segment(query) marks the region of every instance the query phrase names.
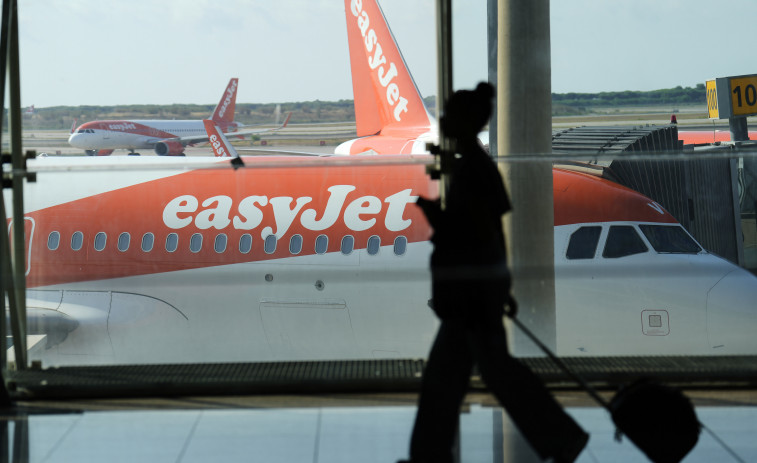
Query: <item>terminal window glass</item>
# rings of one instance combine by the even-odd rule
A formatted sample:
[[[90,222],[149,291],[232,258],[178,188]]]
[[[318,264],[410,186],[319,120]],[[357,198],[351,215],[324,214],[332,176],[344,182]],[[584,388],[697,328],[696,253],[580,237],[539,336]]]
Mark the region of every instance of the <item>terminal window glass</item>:
[[[597,226],[592,226],[588,227],[582,227],[575,231],[571,236],[566,254],[567,259],[591,259],[594,257],[600,236],[601,232],[601,227]]]
[[[145,233],[142,238],[141,249],[145,252],[149,252],[153,249],[154,243],[154,235],[151,233]]]
[[[72,250],[77,251],[81,249],[83,245],[83,233],[79,231],[77,231],[72,235],[71,242],[71,246]]]
[[[166,238],[166,250],[169,252],[174,252],[177,250],[178,246],[178,241],[179,239],[177,234],[175,233],[170,233]]]
[[[660,253],[696,254],[702,251],[701,247],[694,241],[682,227],[675,225],[640,225],[640,229],[655,250]]]
[[[48,243],[47,245],[49,250],[57,250],[60,240],[60,233],[56,231],[54,231],[49,234],[48,239]]]
[[[191,236],[190,241],[190,251],[194,253],[198,253],[201,249],[202,247],[203,237],[200,233],[196,233]]]
[[[130,234],[125,232],[119,235],[117,245],[119,251],[123,252],[127,250],[129,250],[128,249],[130,245]]]
[[[249,253],[251,251],[252,243],[252,236],[249,234],[243,234],[240,238],[239,245],[239,249],[240,253],[245,254]]]
[[[647,252],[648,249],[633,226],[611,226],[608,235],[603,253],[603,257],[608,258],[618,258],[641,253]]]

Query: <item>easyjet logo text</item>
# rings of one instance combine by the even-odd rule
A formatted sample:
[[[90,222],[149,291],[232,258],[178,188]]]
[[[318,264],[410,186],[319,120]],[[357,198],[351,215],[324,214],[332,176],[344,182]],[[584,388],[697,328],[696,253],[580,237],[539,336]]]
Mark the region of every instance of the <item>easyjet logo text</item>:
[[[306,230],[317,231],[327,230],[341,220],[348,229],[358,232],[368,230],[381,225],[388,231],[395,232],[408,228],[413,220],[403,218],[407,204],[416,202],[417,196],[412,196],[410,188],[400,191],[383,199],[373,196],[363,196],[352,199],[347,197],[357,188],[352,185],[335,185],[328,188],[329,196],[325,206],[307,208],[314,198],[305,196],[297,198],[289,197],[273,197],[253,195],[245,197],[238,201],[234,198],[222,195],[201,199],[191,195],[178,196],[167,203],[163,211],[163,222],[170,229],[181,229],[192,225],[201,230],[213,228],[220,230],[230,227],[239,230],[253,230],[261,227],[260,233],[261,239],[271,235],[281,238],[297,220]],[[383,224],[378,223],[383,212]]]
[[[226,111],[233,97],[236,90],[237,85],[237,81],[233,81],[227,89],[225,98],[221,107],[218,113],[219,117],[223,118]]]
[[[214,134],[209,137],[209,142],[213,148],[216,157],[229,157],[230,155],[225,148],[217,136]]]
[[[121,124],[109,124],[108,127],[111,130],[123,130],[121,131],[130,130],[136,130],[136,125],[132,123],[125,123]]]
[[[383,53],[382,46],[374,29],[370,27],[370,19],[368,13],[362,9],[362,0],[351,0],[351,12],[357,19],[357,24],[363,38],[365,47],[368,53],[368,63],[371,70],[377,73],[378,80],[382,87],[386,89],[386,101],[390,107],[394,107],[393,116],[396,121],[401,121],[402,113],[408,111],[407,105],[409,100],[401,96],[401,92],[399,86],[393,80],[397,76],[398,72],[394,62],[390,62],[386,68],[387,61],[386,57]]]

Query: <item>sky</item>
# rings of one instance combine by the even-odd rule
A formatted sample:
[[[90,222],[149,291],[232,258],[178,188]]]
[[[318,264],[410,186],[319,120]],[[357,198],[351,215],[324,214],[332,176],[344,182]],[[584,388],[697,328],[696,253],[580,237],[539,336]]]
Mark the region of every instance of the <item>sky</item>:
[[[239,77],[238,103],[282,103],[299,101],[352,99],[343,0],[132,0],[119,2],[95,0],[19,0],[20,47],[22,106],[34,105],[39,108],[63,105],[169,104],[176,103],[216,104],[230,77]],[[757,0],[554,0],[550,1],[552,88],[553,93],[647,90],[695,85],[711,78],[757,73],[757,48],[753,43],[753,22],[757,15]],[[436,94],[435,0],[379,0],[422,95]],[[486,78],[486,0],[453,0],[453,79],[456,88],[467,88]]]

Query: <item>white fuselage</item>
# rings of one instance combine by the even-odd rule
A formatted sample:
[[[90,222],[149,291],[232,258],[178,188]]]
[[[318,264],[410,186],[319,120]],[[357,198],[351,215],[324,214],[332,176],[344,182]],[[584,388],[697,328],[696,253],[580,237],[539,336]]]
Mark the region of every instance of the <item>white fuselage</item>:
[[[196,262],[203,255],[188,253],[189,240],[180,242],[180,252],[162,251],[166,260],[192,259],[193,268],[98,279],[98,268],[141,265],[132,254],[120,251],[121,239],[131,232],[132,248],[144,245],[143,232],[154,233],[156,251],[168,244],[161,231],[166,219],[149,222],[151,208],[159,218],[163,207],[137,198],[123,210],[145,210],[141,231],[111,229],[101,242],[111,253],[99,252],[96,231],[107,228],[107,210],[84,210],[64,216],[44,215],[56,208],[160,181],[179,180],[185,169],[214,164],[208,160],[182,160],[175,168],[163,169],[165,158],[143,158],[143,170],[135,171],[133,158],[109,159],[107,167],[97,159],[77,159],[67,174],[55,172],[74,160],[38,159],[34,167],[51,173],[39,172],[37,183],[26,185],[27,226],[33,235],[26,240],[40,258],[30,259],[32,266],[70,268],[54,258],[75,245],[73,235],[61,233],[52,251],[52,233],[62,227],[85,231],[82,247],[90,277],[73,282],[41,285],[28,290],[30,317],[54,332],[48,346],[31,351],[30,358],[43,360],[44,364],[202,362],[425,357],[438,324],[428,305],[430,297],[429,259],[432,247],[428,240],[407,243],[405,248],[387,240],[379,246],[305,253],[318,244],[306,236],[300,248],[287,234],[276,245],[285,253],[268,259],[262,245],[266,240],[257,227],[250,236],[260,255],[258,260],[220,265]],[[619,222],[588,223],[602,229],[595,257],[570,260],[565,256],[571,234],[587,223],[554,227],[557,349],[561,355],[693,355],[757,353],[757,312],[752,305],[757,298],[757,279],[742,269],[709,253],[669,254],[656,252],[636,223],[620,223],[636,229],[648,251],[617,258],[602,257],[609,228]],[[222,196],[216,196],[193,207],[183,202],[174,217],[217,220]],[[341,207],[367,227],[381,225],[370,218],[372,200],[348,198]],[[295,185],[306,180],[326,189],[328,169],[303,170],[303,177],[281,178]],[[209,228],[194,234],[204,236],[204,246],[214,246],[224,229]],[[354,232],[331,228],[319,231],[335,244]],[[279,210],[297,226],[307,206],[291,210],[291,206]],[[214,253],[239,253],[241,244],[231,239]],[[314,223],[322,223],[333,210],[313,208]],[[361,179],[375,185],[386,183],[381,174]],[[111,171],[120,162],[125,162],[133,170]],[[231,192],[243,188],[230,174]],[[49,320],[66,320],[54,330]],[[407,217],[414,205],[408,205],[399,217]]]
[[[74,147],[87,150],[134,149],[142,149],[153,148],[157,142],[168,139],[190,137],[204,137],[206,134],[204,126],[201,120],[134,120],[132,121],[98,121],[84,124],[69,136],[69,144]]]

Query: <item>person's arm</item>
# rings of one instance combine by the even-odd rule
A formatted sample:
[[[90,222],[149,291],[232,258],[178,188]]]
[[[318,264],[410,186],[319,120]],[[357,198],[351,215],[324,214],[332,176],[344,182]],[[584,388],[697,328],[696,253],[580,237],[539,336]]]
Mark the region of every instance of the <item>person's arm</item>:
[[[419,196],[416,203],[418,207],[420,207],[429,223],[435,230],[441,225],[442,217],[441,203],[439,199],[432,200]]]

